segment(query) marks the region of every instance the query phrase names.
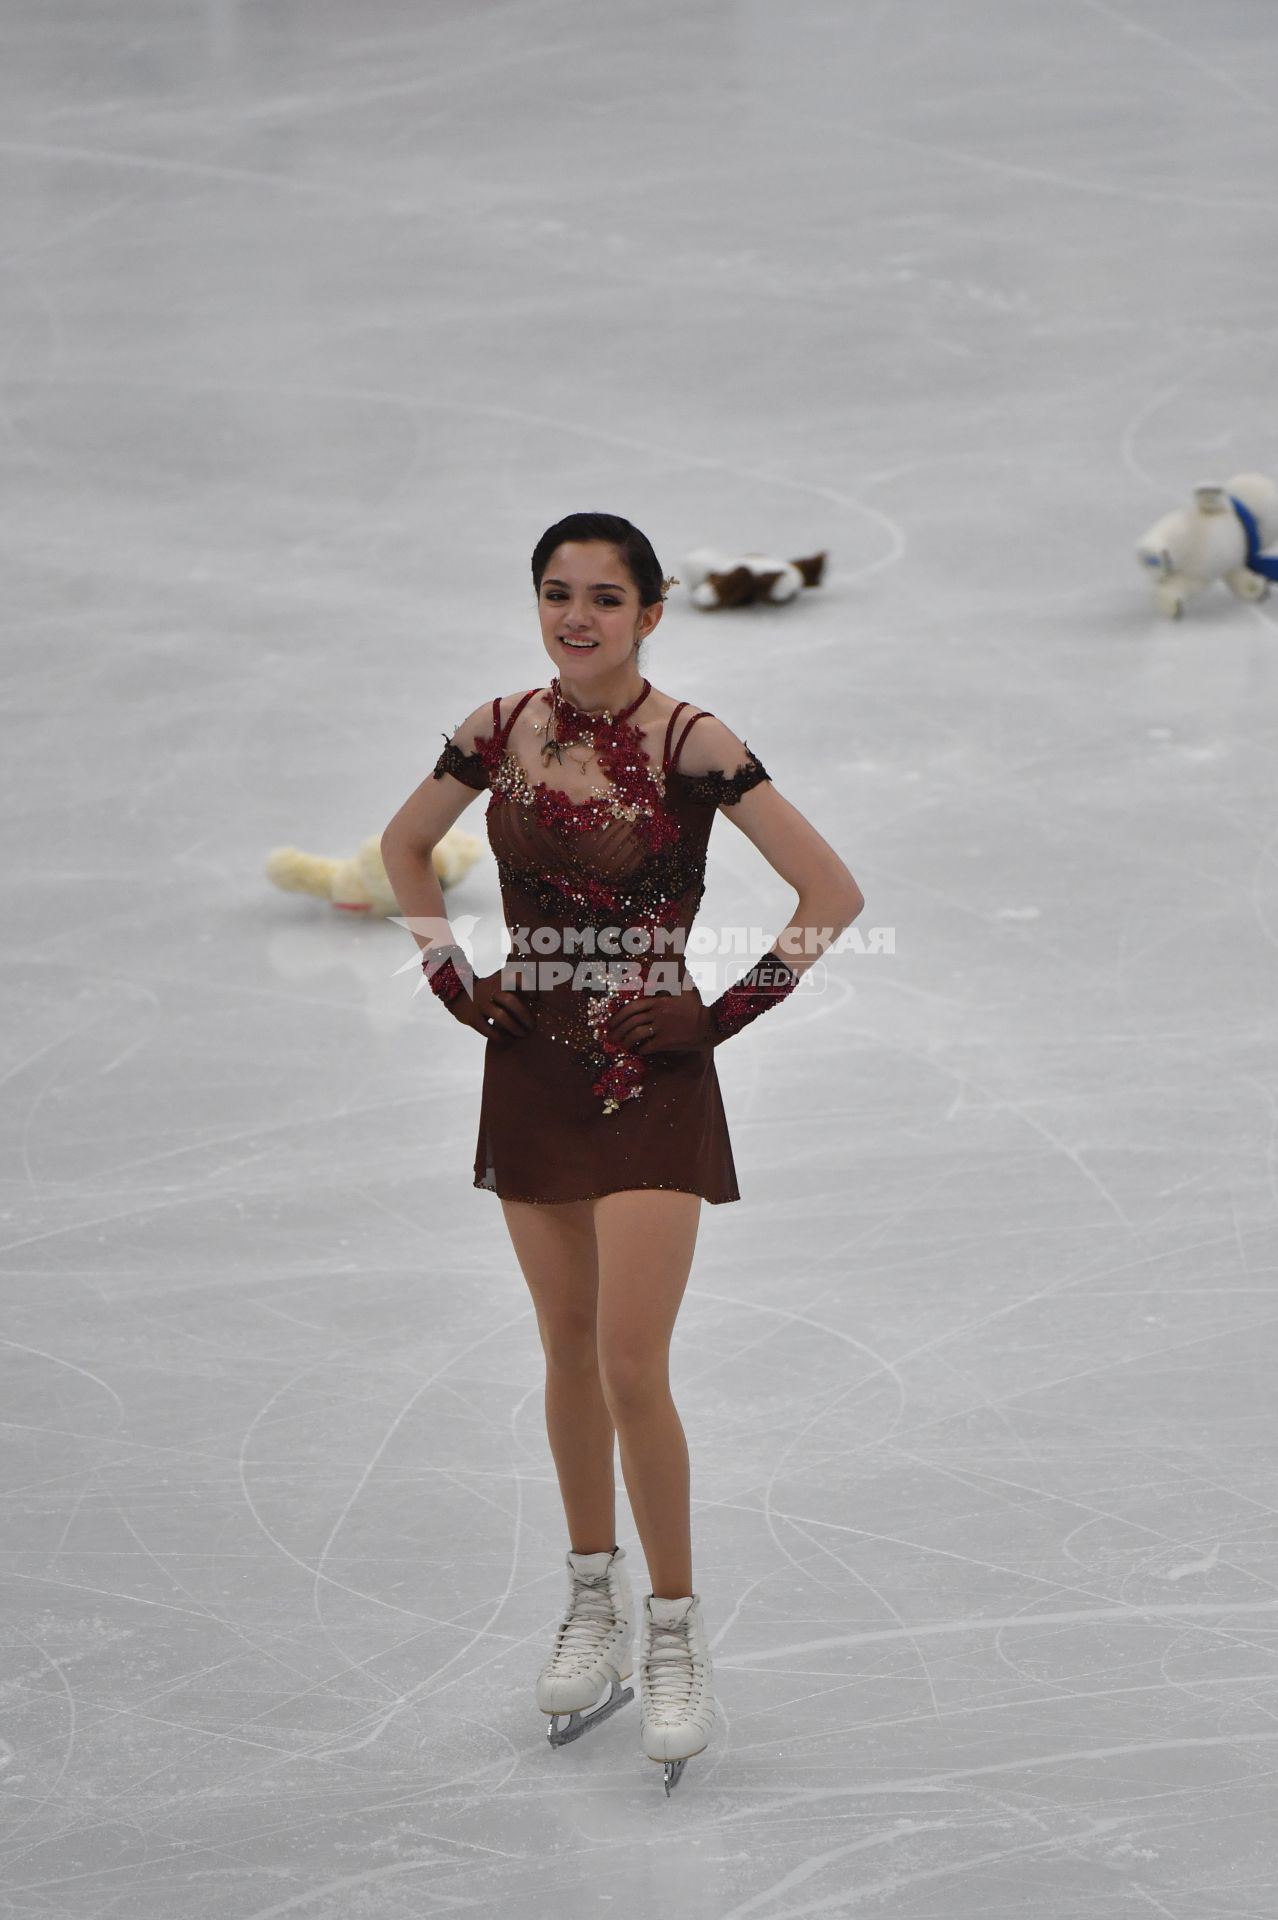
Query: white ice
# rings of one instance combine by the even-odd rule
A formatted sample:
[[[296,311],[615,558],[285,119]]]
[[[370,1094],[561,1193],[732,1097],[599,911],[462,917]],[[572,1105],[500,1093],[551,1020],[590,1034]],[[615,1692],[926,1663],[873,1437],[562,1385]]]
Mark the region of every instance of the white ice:
[[[1278,615],[1213,588],[1175,624],[1153,611],[1132,545],[1201,481],[1278,468],[1277,12],[1246,0],[986,0],[268,4],[65,0],[0,18],[0,297],[6,857],[0,1914],[8,1920],[387,1920],[442,1914],[931,1920],[1272,1920],[1277,1911]],[[261,868],[276,844],[350,855],[429,772],[445,733],[483,698],[546,680],[527,562],[544,526],[596,506],[643,526],[669,573],[696,544],[831,555],[828,580],[792,607],[710,617],[676,589],[647,653],[653,680],[726,719],[853,870],[894,953],[853,954],[717,1054],[743,1200],[706,1208],[672,1361],[692,1461],[694,1570],[714,1654],[720,1725],[669,1801],[638,1743],[638,1704],[556,1753],[531,1692],[566,1591],[564,1520],[543,1422],[541,1345],[496,1199],[470,1185],[483,1045],[416,987],[408,934],[271,888]],[[794,897],[726,816],[716,821],[702,920],[780,929]],[[498,939],[496,872],[487,851],[450,900]],[[646,1587],[619,1462],[619,1536]]]

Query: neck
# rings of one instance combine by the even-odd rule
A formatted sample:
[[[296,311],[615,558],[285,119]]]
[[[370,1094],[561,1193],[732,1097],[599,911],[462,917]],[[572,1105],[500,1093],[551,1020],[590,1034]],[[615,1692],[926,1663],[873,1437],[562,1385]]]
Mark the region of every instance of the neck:
[[[608,675],[593,676],[586,681],[560,673],[558,678],[561,696],[577,709],[585,713],[618,712],[637,699],[644,685],[644,677],[638,670],[632,657]]]

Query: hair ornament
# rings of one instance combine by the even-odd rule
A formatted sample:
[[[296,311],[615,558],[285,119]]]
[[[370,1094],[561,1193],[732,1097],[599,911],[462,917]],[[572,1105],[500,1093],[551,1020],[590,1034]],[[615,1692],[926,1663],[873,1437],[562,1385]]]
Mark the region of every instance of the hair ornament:
[[[672,586],[680,583],[679,579],[675,576],[668,576],[662,580],[662,598],[664,600]]]

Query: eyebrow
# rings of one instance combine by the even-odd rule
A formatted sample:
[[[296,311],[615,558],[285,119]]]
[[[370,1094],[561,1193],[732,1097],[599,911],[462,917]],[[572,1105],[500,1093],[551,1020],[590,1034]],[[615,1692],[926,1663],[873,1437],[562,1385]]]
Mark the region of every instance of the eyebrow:
[[[625,588],[615,583],[603,582],[591,583],[591,591],[605,588],[624,593]],[[556,578],[543,580],[543,585],[553,585],[567,588],[570,583]]]

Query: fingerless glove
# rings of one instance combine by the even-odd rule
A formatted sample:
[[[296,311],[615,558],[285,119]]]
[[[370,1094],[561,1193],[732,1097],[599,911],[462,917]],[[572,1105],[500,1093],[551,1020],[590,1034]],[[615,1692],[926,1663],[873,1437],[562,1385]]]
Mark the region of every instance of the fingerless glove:
[[[796,986],[799,976],[775,950],[769,950],[745,975],[710,1005],[709,1012],[716,1034],[715,1045],[730,1037],[788,995]]]
[[[456,943],[426,948],[423,952],[421,964],[432,992],[448,1006],[466,989],[454,963],[454,956],[464,956],[464,950]]]

